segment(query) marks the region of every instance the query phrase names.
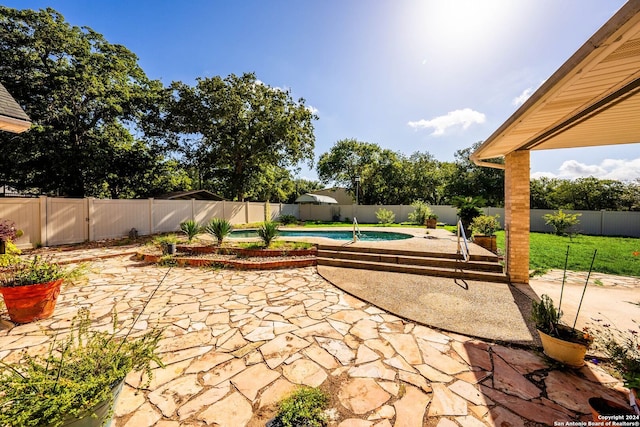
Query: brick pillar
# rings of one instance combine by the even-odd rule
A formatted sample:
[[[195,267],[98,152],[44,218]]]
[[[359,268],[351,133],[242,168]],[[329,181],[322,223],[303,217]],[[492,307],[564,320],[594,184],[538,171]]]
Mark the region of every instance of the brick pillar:
[[[505,156],[505,227],[507,239],[506,244],[506,272],[511,282],[529,284],[529,243],[530,221],[530,154],[528,150],[513,152]]]

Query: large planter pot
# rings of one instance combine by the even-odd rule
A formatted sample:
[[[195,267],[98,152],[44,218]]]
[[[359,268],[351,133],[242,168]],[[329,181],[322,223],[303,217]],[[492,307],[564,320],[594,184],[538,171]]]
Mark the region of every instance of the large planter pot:
[[[542,344],[544,353],[549,357],[568,366],[577,368],[582,366],[585,364],[584,359],[587,349],[587,345],[568,341],[553,337],[539,330],[538,331]]]
[[[114,408],[118,397],[123,387],[124,379],[123,379],[112,388],[112,393],[110,398],[100,403],[76,417],[67,417],[63,422],[62,427],[110,427],[112,422]]]
[[[2,293],[7,310],[12,321],[16,323],[28,323],[33,321],[47,318],[51,316],[54,310],[61,287],[63,279],[41,284],[12,287],[0,287],[0,292]]]
[[[494,253],[497,253],[497,242],[495,234],[490,236],[484,235],[473,235],[473,242],[478,245]]]
[[[437,219],[433,218],[429,218],[425,220],[425,224],[428,229],[436,229],[437,227]]]

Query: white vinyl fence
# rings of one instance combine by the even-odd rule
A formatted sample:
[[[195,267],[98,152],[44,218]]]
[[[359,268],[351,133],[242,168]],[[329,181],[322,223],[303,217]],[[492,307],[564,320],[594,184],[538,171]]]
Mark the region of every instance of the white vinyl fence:
[[[51,198],[43,196],[39,198],[0,198],[0,220],[9,219],[24,233],[15,243],[21,248],[29,248],[39,245],[50,246],[125,237],[134,227],[139,235],[145,235],[179,231],[180,222],[192,219],[202,224],[215,217],[228,219],[232,224],[258,223],[267,219],[274,220],[283,215],[292,215],[302,220],[312,220],[329,221],[337,219],[351,221],[355,216],[359,223],[377,223],[376,212],[383,207],[395,213],[395,222],[405,222],[414,208],[408,205],[304,205],[249,202],[144,199],[140,200],[104,199],[87,198],[83,199]],[[640,212],[584,211],[566,211],[572,213],[580,213],[580,223],[574,231],[584,234],[614,236],[640,237]],[[554,211],[548,210],[531,210],[531,232],[553,232],[552,228],[544,223],[543,215]],[[453,224],[457,223],[456,208],[451,206],[430,206],[442,223]],[[500,222],[504,227],[504,208],[483,208],[485,214],[500,216]]]

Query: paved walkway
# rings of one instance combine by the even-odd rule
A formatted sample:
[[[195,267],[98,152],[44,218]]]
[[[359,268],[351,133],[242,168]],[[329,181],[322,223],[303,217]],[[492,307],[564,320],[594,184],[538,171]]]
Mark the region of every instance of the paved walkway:
[[[139,375],[132,372],[114,413],[116,427],[228,426],[262,426],[274,413],[274,404],[298,385],[320,386],[331,392],[331,425],[341,427],[480,426],[487,425],[516,426],[553,425],[555,421],[589,420],[588,397],[605,396],[623,401],[619,383],[592,363],[577,371],[559,369],[534,352],[470,338],[459,334],[442,332],[400,318],[346,294],[319,276],[314,268],[253,272],[150,266],[123,256],[92,261],[87,284],[63,289],[53,318],[15,327],[4,312],[0,316],[0,360],[15,361],[23,348],[31,352],[45,351],[53,333],[66,330],[78,307],[90,307],[97,328],[109,326],[113,307],[118,311],[119,319],[130,325],[151,293],[157,292],[133,329],[141,332],[155,324],[166,328],[160,347],[166,368],[157,370],[150,387],[137,394],[134,387],[140,383]]]

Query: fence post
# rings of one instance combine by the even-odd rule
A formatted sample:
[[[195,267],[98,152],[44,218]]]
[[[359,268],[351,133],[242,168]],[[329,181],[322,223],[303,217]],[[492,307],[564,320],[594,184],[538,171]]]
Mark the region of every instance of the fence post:
[[[247,200],[245,203],[245,224],[248,224],[249,222],[249,203]]]
[[[194,221],[195,221],[195,198],[192,198],[191,201],[191,220]]]
[[[154,228],[155,230],[153,217],[154,217],[153,213],[154,209],[154,201],[153,197],[148,199],[149,203],[148,217],[149,223],[149,233],[150,235],[154,234]]]
[[[48,224],[47,211],[47,196],[39,196],[39,214],[40,222],[39,226],[40,230],[40,243],[44,246],[48,246],[48,232],[47,228]]]
[[[88,197],[90,198],[86,198],[87,203],[86,208],[87,215],[86,219],[87,225],[87,233],[88,241],[95,241],[95,231],[93,225],[93,219],[95,212],[95,207],[94,203],[95,199],[92,197]]]

